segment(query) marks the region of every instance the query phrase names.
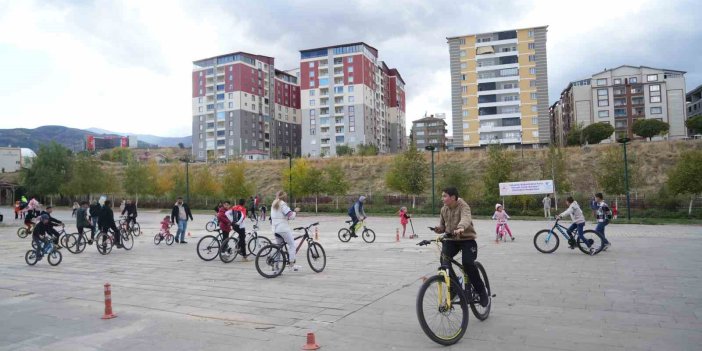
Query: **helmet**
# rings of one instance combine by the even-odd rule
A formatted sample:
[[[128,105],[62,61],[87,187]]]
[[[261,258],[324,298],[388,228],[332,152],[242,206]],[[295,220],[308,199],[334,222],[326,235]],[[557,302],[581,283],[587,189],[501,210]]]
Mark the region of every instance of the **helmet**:
[[[50,218],[49,215],[45,214],[42,214],[40,217],[41,222],[42,221],[51,219]]]
[[[497,210],[498,208],[502,207],[502,205],[498,203],[498,204],[495,205],[495,209]]]

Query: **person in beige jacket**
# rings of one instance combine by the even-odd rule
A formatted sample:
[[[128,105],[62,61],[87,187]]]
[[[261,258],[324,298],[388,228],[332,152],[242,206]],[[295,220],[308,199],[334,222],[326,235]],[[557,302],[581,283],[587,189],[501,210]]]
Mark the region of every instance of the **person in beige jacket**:
[[[453,257],[462,251],[462,262],[465,271],[473,287],[478,293],[480,297],[480,304],[484,307],[488,306],[490,300],[485,288],[485,286],[474,263],[477,258],[477,244],[475,240],[478,237],[473,225],[470,208],[466,202],[460,198],[457,190],[454,186],[443,189],[442,198],[444,205],[441,210],[440,217],[440,224],[435,228],[435,232],[440,233],[446,233],[443,243],[441,262],[442,266],[448,266],[451,279],[458,281],[449,259]]]

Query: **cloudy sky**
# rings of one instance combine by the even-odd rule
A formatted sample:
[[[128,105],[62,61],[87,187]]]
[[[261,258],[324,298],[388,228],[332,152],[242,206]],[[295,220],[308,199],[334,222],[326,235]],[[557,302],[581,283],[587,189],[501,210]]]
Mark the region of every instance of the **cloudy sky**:
[[[185,136],[191,133],[190,74],[193,60],[235,51],[244,51],[276,57],[277,68],[287,69],[299,66],[299,50],[349,42],[364,41],[379,49],[381,59],[399,70],[407,84],[407,118],[414,121],[425,113],[444,112],[450,117],[450,86],[447,36],[548,25],[548,64],[550,102],[554,101],[568,82],[623,64],[652,66],[686,71],[688,90],[702,83],[702,11],[696,1],[598,1],[508,1],[496,0],[450,1],[444,0],[380,1],[358,0],[334,1],[127,1],[31,1],[0,0],[0,128],[33,127],[55,124],[81,128],[96,127],[121,132],[146,133],[167,136]]]

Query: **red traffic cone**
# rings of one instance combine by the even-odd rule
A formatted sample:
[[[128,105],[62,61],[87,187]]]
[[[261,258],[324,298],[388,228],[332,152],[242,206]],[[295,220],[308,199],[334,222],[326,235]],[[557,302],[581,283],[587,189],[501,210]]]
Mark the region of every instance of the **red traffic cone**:
[[[111,296],[111,286],[109,283],[105,283],[104,287],[105,305],[104,314],[101,319],[111,319],[117,317],[117,315],[113,313],[112,309]]]
[[[316,350],[320,348],[320,347],[317,343],[316,345],[315,334],[311,332],[307,334],[307,343],[301,348],[304,350]]]

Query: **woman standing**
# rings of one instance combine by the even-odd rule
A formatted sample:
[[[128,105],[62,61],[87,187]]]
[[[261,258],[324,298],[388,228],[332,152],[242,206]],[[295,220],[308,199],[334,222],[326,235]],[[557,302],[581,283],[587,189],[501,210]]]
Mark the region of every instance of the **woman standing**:
[[[274,233],[280,235],[284,240],[287,246],[290,264],[294,271],[298,271],[301,267],[295,264],[296,262],[295,242],[292,230],[288,224],[288,222],[296,217],[296,212],[300,211],[298,207],[294,211],[290,209],[285,201],[287,198],[287,194],[283,191],[278,191],[276,194],[276,198],[273,202],[271,208],[271,221]]]

